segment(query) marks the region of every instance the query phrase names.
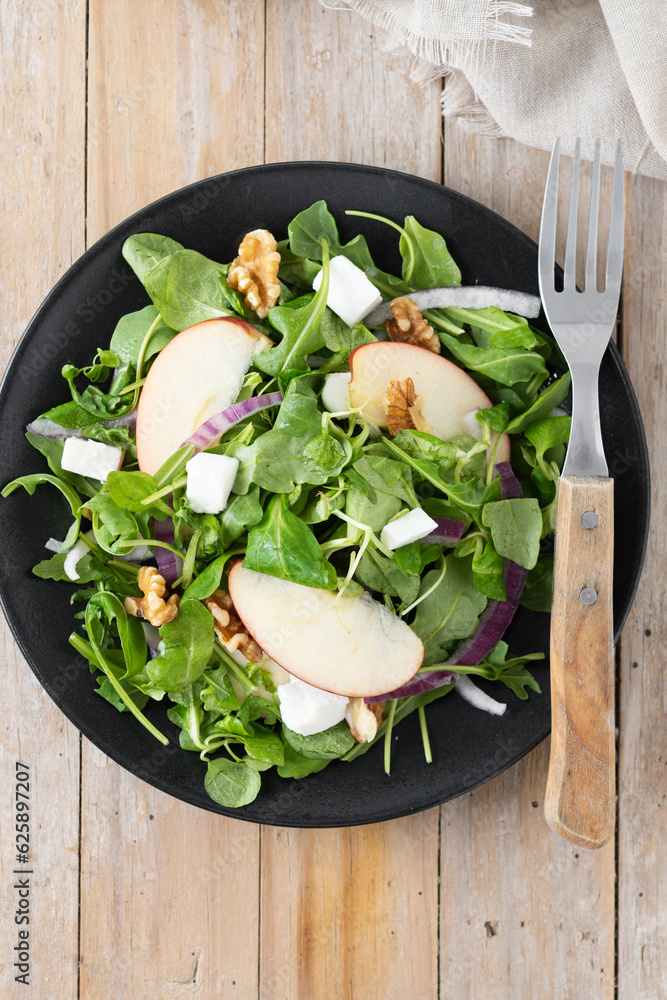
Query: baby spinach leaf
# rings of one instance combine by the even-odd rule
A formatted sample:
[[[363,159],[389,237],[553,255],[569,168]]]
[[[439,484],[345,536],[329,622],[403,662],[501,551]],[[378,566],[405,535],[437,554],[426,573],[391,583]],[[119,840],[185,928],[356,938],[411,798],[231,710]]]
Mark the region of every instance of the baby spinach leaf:
[[[171,515],[171,510],[165,502],[159,499],[155,500],[149,505],[145,505],[141,502],[157,491],[158,487],[154,478],[147,473],[139,471],[111,471],[107,478],[107,486],[110,497],[119,508],[137,513],[142,513],[161,520]]]
[[[532,569],[537,561],[542,530],[542,516],[538,501],[532,497],[491,502],[486,505],[482,513],[482,523],[490,529],[494,545],[498,554],[527,569]]]
[[[414,216],[406,216],[404,223],[405,235],[401,235],[399,248],[403,261],[403,278],[414,289],[424,289],[461,284],[461,273],[448,250],[444,239],[439,233],[426,229],[419,224]]]
[[[123,256],[143,285],[146,273],[162,260],[174,253],[185,248],[181,244],[168,237],[151,233],[134,234],[125,240],[122,250]]]
[[[479,616],[487,604],[487,599],[475,586],[470,558],[460,559],[449,556],[446,560],[447,569],[439,585],[418,605],[412,628],[425,645],[424,667],[443,661],[443,643],[468,637],[475,629]],[[437,569],[428,572],[422,580],[420,594],[426,593],[437,580],[441,572]]]
[[[232,494],[226,508],[219,516],[221,531],[220,543],[223,548],[227,548],[249,528],[259,523],[263,516],[263,509],[259,499],[260,492],[259,486],[252,484],[246,494],[240,495]]]
[[[336,586],[336,573],[334,567],[325,559],[313,533],[299,517],[291,513],[283,497],[276,496],[270,502],[263,520],[249,531],[247,549],[243,564],[247,568],[307,586],[333,590]]]
[[[473,580],[478,589],[489,598],[506,602],[507,596],[503,573],[504,569],[504,559],[496,551],[492,543],[487,541],[486,545],[479,545],[479,553],[475,552],[472,563],[473,575]]]
[[[287,434],[297,437],[304,437],[320,433],[322,425],[322,415],[318,408],[316,395],[309,387],[299,380],[293,380],[289,385],[283,401],[279,408],[274,427]]]
[[[438,336],[456,360],[465,367],[481,374],[488,376],[504,385],[510,386],[531,379],[536,373],[546,377],[548,373],[543,358],[538,353],[520,348],[505,350],[497,348],[483,348],[462,343],[459,339],[441,331]]]
[[[147,291],[166,324],[177,332],[205,320],[231,315],[223,288],[223,279],[218,265],[194,250],[178,250],[160,261],[144,274],[144,283]]]
[[[419,594],[420,580],[408,575],[393,561],[375,551],[371,553],[367,551],[362,557],[359,563],[355,574],[362,584],[372,590],[391,596],[397,596],[405,606],[413,603]]]
[[[329,257],[326,241],[323,244],[323,264],[324,276],[319,289],[305,304],[296,309],[294,301],[284,306],[277,306],[270,310],[269,319],[272,326],[282,334],[282,340],[277,346],[259,353],[254,360],[255,366],[269,375],[276,376],[282,371],[292,368],[307,369],[307,355],[314,353],[325,345],[321,327],[326,307],[329,283],[328,278]]]
[[[317,524],[328,520],[334,510],[339,510],[343,508],[345,504],[345,497],[343,493],[340,493],[336,496],[330,498],[317,493],[308,499],[299,514],[300,518],[307,524]]]
[[[322,334],[326,347],[340,357],[341,361],[348,358],[352,351],[363,344],[374,342],[378,339],[360,322],[351,328],[341,319],[328,308],[322,321]]]
[[[234,485],[235,494],[246,494],[252,482],[273,493],[291,493],[297,484],[321,485],[340,472],[349,459],[351,450],[348,442],[338,436],[334,439],[330,434],[312,438],[305,445],[303,439],[272,429],[259,437],[252,445],[232,445],[226,453],[239,459],[240,465]]]
[[[345,509],[346,514],[356,521],[369,527],[376,533],[380,532],[384,525],[398,513],[402,506],[402,502],[399,498],[381,490],[375,491],[375,499],[370,498],[367,493],[353,484],[346,494]],[[348,523],[347,537],[352,542],[358,541],[361,537],[361,531]]]
[[[214,641],[213,617],[199,601],[187,599],[180,602],[177,615],[174,620],[161,626],[160,631],[160,655],[147,664],[147,673],[155,685],[169,692],[178,692],[198,678],[205,669],[213,651]]]
[[[321,240],[327,241],[331,257],[342,255],[347,258],[364,272],[369,279],[379,290],[392,298],[410,291],[410,287],[407,283],[377,268],[372,259],[365,237],[361,234],[345,245],[341,245],[336,222],[328,209],[325,201],[318,201],[295,217],[288,227],[291,252],[297,256],[305,257],[315,260],[322,260]]]
[[[125,315],[118,322],[111,339],[110,347],[118,356],[120,360],[136,367],[140,350],[147,333],[159,315],[157,309],[151,304],[142,309]],[[144,362],[161,351],[177,333],[160,318],[150,338],[144,356]]]
[[[313,435],[304,445],[302,458],[304,466],[310,473],[320,477],[328,478],[338,474],[351,458],[351,447],[347,439],[332,430],[328,433],[323,432],[317,435]]]
[[[255,726],[255,732],[252,736],[248,736],[243,740],[247,754],[254,759],[274,765],[284,765],[285,755],[283,743],[279,735],[273,731],[265,729],[259,726]]]
[[[70,527],[62,544],[62,550],[69,549],[75,542],[79,532],[81,519],[81,498],[70,484],[54,476],[46,474],[33,474],[15,479],[6,485],[0,494],[3,498],[8,496],[16,489],[21,486],[26,489],[29,495],[33,495],[37,486],[43,483],[49,483],[57,488],[64,496],[68,502],[75,519]]]
[[[401,571],[405,575],[412,578],[419,578],[423,567],[422,560],[422,549],[418,541],[416,541],[397,548],[394,553],[396,565]],[[435,547],[440,552],[440,546]]]
[[[248,804],[256,798],[261,786],[261,779],[258,772],[241,761],[232,761],[225,757],[213,759],[209,761],[205,778],[205,788],[209,796],[216,802],[228,808],[237,808]]]
[[[412,509],[420,506],[419,501],[412,484],[412,477],[410,468],[404,463],[379,454],[366,454],[352,466],[374,489],[383,491],[404,500]]]
[[[355,741],[347,724],[343,721],[322,732],[307,736],[294,732],[283,723],[282,732],[285,742],[297,752],[307,758],[331,760],[340,757],[352,747]]]
[[[552,603],[553,565],[554,557],[552,551],[539,554],[538,560],[534,568],[530,571],[520,599],[522,605],[534,611],[545,612],[550,612]]]
[[[296,750],[287,742],[284,743],[284,764],[278,766],[277,771],[280,777],[285,778],[293,778],[297,780],[302,778],[310,774],[318,772],[324,769],[330,761],[325,758],[310,758],[303,755]]]

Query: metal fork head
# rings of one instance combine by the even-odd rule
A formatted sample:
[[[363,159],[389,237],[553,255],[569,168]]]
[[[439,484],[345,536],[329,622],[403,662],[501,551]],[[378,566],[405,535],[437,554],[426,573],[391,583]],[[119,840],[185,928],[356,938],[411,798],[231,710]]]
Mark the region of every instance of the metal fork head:
[[[612,332],[618,308],[622,277],[625,205],[621,142],[617,146],[615,161],[604,291],[598,291],[596,286],[598,217],[600,190],[600,140],[596,140],[589,212],[584,291],[579,291],[576,286],[576,257],[580,159],[580,140],[576,139],[567,232],[563,290],[556,291],[554,275],[560,148],[560,139],[556,139],[551,158],[544,199],[539,242],[539,285],[545,313],[554,334],[570,365],[577,360],[590,364],[600,361]]]

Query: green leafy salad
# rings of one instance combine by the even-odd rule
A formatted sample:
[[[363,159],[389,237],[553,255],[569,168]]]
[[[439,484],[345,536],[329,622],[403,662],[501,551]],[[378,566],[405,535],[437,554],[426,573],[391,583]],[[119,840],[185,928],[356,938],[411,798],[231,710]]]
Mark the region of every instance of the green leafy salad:
[[[519,603],[539,612],[551,610],[551,544],[557,483],[571,422],[558,406],[569,393],[570,376],[554,342],[525,318],[494,306],[434,305],[421,312],[404,300],[424,289],[446,289],[450,301],[475,302],[474,286],[466,290],[444,238],[409,216],[401,222],[349,211],[385,224],[403,262],[400,277],[377,268],[364,235],[342,244],[334,218],[322,200],[296,215],[285,234],[249,233],[232,263],[218,263],[164,235],[136,234],[124,242],[123,255],[148,294],[150,305],[123,317],[87,367],[62,367],[70,399],[37,417],[27,428],[28,441],[44,456],[51,471],[14,479],[1,494],[49,483],[71,507],[73,521],[64,539],[44,539],[53,554],[33,567],[36,577],[69,582],[77,623],[69,641],[97,680],[97,692],[120,712],[130,712],[163,745],[176,738],[151,722],[153,701],[165,701],[183,750],[200,755],[207,794],[223,807],[242,807],[259,795],[262,772],[274,767],[282,779],[300,779],[339,759],[348,763],[383,739],[388,774],[392,730],[408,713],[418,712],[426,762],[432,760],[424,706],[454,690],[479,708],[501,715],[506,707],[473,682],[475,676],[507,687],[521,700],[541,690],[526,665],[543,654],[513,655],[503,637]],[[388,323],[372,318],[387,303]]]

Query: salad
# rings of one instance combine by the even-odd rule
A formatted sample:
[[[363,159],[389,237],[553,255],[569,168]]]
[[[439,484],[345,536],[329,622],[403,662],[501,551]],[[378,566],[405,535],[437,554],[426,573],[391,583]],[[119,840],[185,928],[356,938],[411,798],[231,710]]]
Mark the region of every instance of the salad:
[[[162,744],[174,739],[151,722],[151,702],[164,701],[183,750],[199,754],[209,797],[226,807],[242,807],[259,795],[262,772],[274,766],[282,779],[301,779],[337,759],[349,762],[384,740],[384,768],[389,774],[392,730],[407,715],[417,711],[427,763],[432,759],[425,706],[453,690],[481,709],[502,715],[506,706],[475,685],[474,676],[505,685],[521,700],[541,690],[526,665],[543,654],[511,652],[503,638],[519,603],[537,611],[550,611],[556,488],[571,422],[559,407],[569,392],[570,375],[555,342],[514,310],[531,298],[505,290],[466,288],[443,237],[409,216],[402,222],[349,211],[385,223],[403,261],[401,276],[380,271],[362,234],[341,245],[335,220],[322,200],[296,215],[284,236],[256,229],[245,237],[233,262],[218,263],[168,237],[145,232],[126,239],[122,253],[148,294],[150,304],[121,318],[106,345],[82,369],[68,364],[61,369],[71,398],[40,415],[27,428],[27,439],[45,458],[50,470],[14,479],[1,494],[46,483],[59,490],[74,519],[64,539],[44,539],[53,554],[33,567],[35,576],[69,583],[77,622],[69,641],[95,677],[98,693],[120,712],[130,712]]]

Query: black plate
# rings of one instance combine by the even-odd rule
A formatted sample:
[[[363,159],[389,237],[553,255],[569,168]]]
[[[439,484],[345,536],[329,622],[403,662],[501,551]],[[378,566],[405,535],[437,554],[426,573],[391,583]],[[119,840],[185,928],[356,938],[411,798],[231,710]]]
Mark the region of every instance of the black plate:
[[[29,499],[21,489],[0,502],[0,596],[9,624],[27,661],[53,700],[80,731],[113,760],[155,787],[197,806],[255,822],[304,827],[343,826],[391,819],[442,803],[485,782],[518,760],[550,732],[549,671],[543,664],[534,670],[544,693],[522,703],[506,688],[493,694],[510,704],[502,719],[477,711],[453,694],[432,706],[427,713],[434,760],[425,764],[416,716],[409,718],[396,729],[391,778],[384,775],[380,746],[350,764],[335,762],[321,773],[296,782],[266,771],[258,800],[238,811],[215,805],[204,792],[204,768],[196,754],[182,751],[163,704],[151,707],[148,714],[173,741],[165,749],[128,713],[121,714],[95,693],[93,677],[66,641],[74,623],[69,586],[32,577],[31,566],[48,555],[43,547],[48,536],[62,538],[69,518],[64,505],[47,486]],[[119,316],[148,304],[147,296],[121,257],[121,246],[128,235],[145,230],[165,234],[219,261],[232,260],[243,234],[256,227],[269,228],[278,239],[286,237],[286,224],[299,210],[324,197],[337,219],[344,242],[363,231],[379,267],[400,274],[396,233],[380,223],[344,216],[344,209],[360,209],[399,220],[412,213],[425,225],[444,234],[466,282],[514,288],[537,294],[537,246],[508,222],[464,196],[427,181],[388,170],[344,164],[302,162],[254,167],[204,180],[172,194],[137,213],[102,238],[64,276],[35,315],[11,360],[0,391],[0,453],[3,457],[2,482],[47,467],[22,436],[25,425],[45,409],[68,398],[60,370],[63,363],[88,364],[97,346],[106,346]],[[631,605],[641,571],[648,529],[649,479],[645,439],[636,399],[618,352],[612,344],[603,361],[601,383],[603,433],[616,491],[615,627],[618,636]],[[507,637],[515,652],[548,651],[549,617],[521,609]]]

